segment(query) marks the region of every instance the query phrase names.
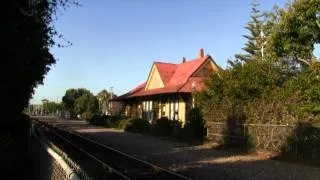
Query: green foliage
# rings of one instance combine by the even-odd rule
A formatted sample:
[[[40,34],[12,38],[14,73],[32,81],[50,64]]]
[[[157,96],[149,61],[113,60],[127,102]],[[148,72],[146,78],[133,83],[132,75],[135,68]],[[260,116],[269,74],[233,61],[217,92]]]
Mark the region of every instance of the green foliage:
[[[129,124],[131,119],[120,119],[118,122],[117,120],[114,127],[120,129],[125,129],[125,127]]]
[[[124,129],[126,125],[130,120],[131,119],[126,119],[122,118],[119,114],[119,116],[107,116],[107,119],[105,127],[109,128],[113,128]]]
[[[187,115],[187,119],[186,123],[183,128],[184,134],[183,133],[184,138],[186,138],[190,141],[203,141],[205,136],[206,136],[206,126],[205,121],[202,116],[201,110],[199,108],[195,108],[191,110],[190,110]]]
[[[75,117],[76,115],[75,105],[76,103],[74,102],[84,94],[90,94],[90,90],[89,92],[88,90],[81,88],[77,89],[70,89],[66,90],[65,94],[62,99],[62,101],[65,107],[70,113],[72,117]]]
[[[283,147],[282,151],[285,155],[288,154],[294,154],[299,156],[300,158],[305,159],[313,160],[316,159],[320,160],[320,128],[318,127],[313,126],[309,123],[299,123],[292,133],[292,134],[287,140],[286,146]]]
[[[273,14],[277,16],[278,22],[273,23],[273,29],[270,34],[267,41],[269,51],[268,52],[270,58],[277,59],[292,57],[297,61],[304,62],[301,64],[309,64],[313,56],[314,44],[320,42],[320,29],[317,25],[317,19],[316,15],[320,12],[320,0],[297,0],[289,4],[287,9],[278,9]]]
[[[212,121],[217,122],[224,122],[226,125],[222,132],[226,135],[222,142],[225,146],[238,147],[254,148],[255,141],[259,138],[259,134],[250,135],[244,123],[271,124],[289,124],[294,125],[298,123],[308,123],[310,128],[298,128],[297,133],[300,137],[296,139],[296,134],[292,134],[294,145],[298,144],[301,149],[295,149],[296,153],[301,154],[315,154],[319,152],[317,148],[319,130],[310,126],[320,123],[320,64],[313,55],[314,44],[320,42],[320,29],[316,23],[316,14],[320,12],[320,0],[296,0],[289,4],[287,9],[283,9],[275,7],[273,12],[269,13],[265,22],[262,26],[266,33],[267,39],[266,55],[263,61],[247,61],[246,58],[259,59],[253,47],[258,47],[257,39],[251,37],[258,34],[253,24],[248,26],[252,36],[245,36],[248,40],[247,48],[249,56],[239,57],[234,61],[229,61],[231,66],[227,69],[216,73],[211,76],[206,83],[208,89],[197,94],[197,106],[201,108],[203,114],[203,118],[208,122]],[[279,141],[284,144],[283,139],[274,139],[274,141]],[[233,137],[242,137],[240,140]],[[254,39],[256,44],[253,43]]]
[[[149,132],[150,126],[149,122],[147,120],[136,118],[130,120],[129,121],[125,126],[124,130],[129,132],[136,133],[145,133]]]
[[[63,104],[70,113],[72,117],[74,117],[78,114],[82,115],[82,118],[89,120],[93,115],[98,113],[98,101],[96,97],[88,90],[81,88],[79,89],[68,89],[62,99]]]
[[[156,135],[165,136],[173,136],[181,127],[181,123],[178,121],[171,120],[165,117],[161,117],[163,118],[158,119],[155,123],[152,128],[152,133]]]
[[[43,103],[43,110],[48,113],[50,114],[55,113],[58,111],[60,111],[64,110],[63,105],[61,103],[57,103],[52,101],[48,101],[48,102]]]
[[[103,114],[107,111],[108,102],[111,98],[111,96],[112,94],[106,90],[105,89],[101,90],[97,95],[97,98],[99,102],[99,111],[100,109]]]
[[[252,6],[250,20],[246,26],[244,27],[249,31],[249,35],[243,35],[243,37],[247,39],[247,43],[246,43],[244,48],[241,48],[247,53],[245,54],[237,54],[235,55],[236,59],[238,59],[243,62],[246,62],[254,60],[262,59],[262,46],[264,46],[265,39],[263,34],[260,34],[265,31],[266,26],[264,26],[264,22],[266,18],[266,15],[259,10],[259,5],[256,1],[252,1]]]
[[[313,123],[320,123],[320,114],[319,110],[320,94],[320,68],[319,63],[312,65],[305,69],[297,78],[293,78],[287,81],[284,86],[282,90],[282,95],[286,100],[287,109],[288,109],[290,113],[294,115],[299,121],[305,121]]]
[[[197,94],[197,98],[198,106],[201,107],[204,117],[207,120],[214,117],[216,121],[225,121],[230,116],[241,116],[243,109],[252,101],[259,99],[273,99],[268,95],[281,87],[284,81],[283,77],[281,75],[281,68],[275,63],[268,61],[252,61],[252,62],[216,73],[211,76],[206,83],[207,89],[202,92]]]
[[[107,116],[103,115],[102,116],[100,115],[93,115],[93,117],[89,119],[89,123],[93,125],[101,126],[105,126],[107,122]]]
[[[13,0],[3,2],[0,8],[3,18],[1,22],[0,40],[5,45],[0,49],[3,61],[1,65],[2,69],[6,71],[4,78],[2,79],[1,94],[5,94],[1,100],[3,104],[7,104],[0,109],[7,114],[15,114],[23,111],[32,95],[36,86],[43,83],[44,75],[50,70],[51,66],[57,61],[48,49],[56,44],[55,39],[57,33],[53,25],[54,16],[58,8],[70,4],[70,0],[62,1],[49,0],[37,1],[28,1]]]

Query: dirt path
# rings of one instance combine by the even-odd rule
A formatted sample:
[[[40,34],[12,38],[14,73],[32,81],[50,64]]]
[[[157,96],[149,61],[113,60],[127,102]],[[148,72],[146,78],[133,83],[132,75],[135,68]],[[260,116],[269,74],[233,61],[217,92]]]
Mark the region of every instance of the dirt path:
[[[320,167],[314,167],[291,163],[282,162],[273,160],[268,160],[265,156],[249,155],[242,155],[229,152],[214,150],[209,145],[196,146],[192,146],[188,144],[178,142],[174,142],[156,137],[147,136],[139,134],[135,134],[124,132],[120,130],[101,128],[92,126],[79,122],[60,122],[59,125],[73,130],[114,148],[142,159],[146,160],[171,170],[179,172],[194,179],[267,179],[320,179]]]

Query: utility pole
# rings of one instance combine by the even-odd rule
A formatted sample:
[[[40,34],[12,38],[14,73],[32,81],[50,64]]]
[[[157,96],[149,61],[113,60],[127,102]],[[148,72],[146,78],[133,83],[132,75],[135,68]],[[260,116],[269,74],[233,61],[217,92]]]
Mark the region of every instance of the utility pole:
[[[109,112],[108,112],[111,116],[112,106],[112,101],[110,101],[111,100],[113,99],[113,86],[111,86],[110,89],[110,96],[111,96],[109,100],[109,103],[108,108],[109,106]]]

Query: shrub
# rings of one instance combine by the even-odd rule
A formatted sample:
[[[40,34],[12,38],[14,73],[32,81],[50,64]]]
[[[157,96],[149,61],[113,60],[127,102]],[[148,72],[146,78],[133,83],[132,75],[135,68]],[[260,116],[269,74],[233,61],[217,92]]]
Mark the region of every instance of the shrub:
[[[116,128],[121,129],[125,129],[125,128],[129,123],[131,119],[120,119],[122,120],[118,120],[114,126]]]
[[[283,147],[282,151],[285,155],[288,154],[294,154],[304,159],[320,159],[320,128],[312,125],[311,123],[298,123],[298,124],[287,139],[286,145]]]
[[[203,140],[206,135],[207,131],[205,125],[205,121],[202,116],[202,114],[199,108],[194,108],[188,112],[187,121],[183,129],[184,129],[184,131],[183,135],[187,137],[182,137],[185,138],[186,138],[192,141],[196,140],[197,141],[203,141]]]
[[[107,118],[106,117],[106,122],[105,127],[110,128],[117,128],[117,126],[120,120],[121,120],[121,116],[106,116]]]
[[[145,133],[149,131],[150,124],[149,123],[147,120],[136,118],[128,120],[128,122],[124,122],[125,124],[124,130],[129,132],[138,133]]]
[[[154,125],[152,131],[153,134],[163,136],[171,136],[178,132],[181,127],[181,123],[178,121],[169,120],[169,119],[165,117],[161,117],[163,118],[158,119]]]
[[[89,120],[89,124],[101,126],[105,126],[107,123],[107,116],[105,115],[100,116],[102,115],[93,115]]]

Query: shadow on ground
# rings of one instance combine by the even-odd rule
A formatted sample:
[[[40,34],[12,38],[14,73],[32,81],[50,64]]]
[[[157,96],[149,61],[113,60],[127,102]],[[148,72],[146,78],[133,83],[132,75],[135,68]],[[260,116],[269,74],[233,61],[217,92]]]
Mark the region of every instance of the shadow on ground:
[[[296,163],[291,163],[275,160],[276,159],[285,159],[287,153],[280,154],[276,157],[270,157],[262,155],[250,154],[243,152],[238,152],[239,149],[222,148],[220,149],[215,146],[204,145],[200,146],[195,146],[185,143],[178,142],[171,139],[130,133],[119,130],[102,128],[88,125],[81,122],[73,122],[71,123],[60,123],[59,126],[68,128],[79,132],[84,135],[100,142],[106,145],[139,158],[178,172],[194,179],[282,179],[318,179],[320,176],[320,168],[316,167],[308,166]],[[292,137],[288,137],[288,141],[284,147],[297,141],[292,141]],[[307,137],[313,137],[316,131],[312,131],[311,135]],[[303,135],[298,142],[300,142],[302,137],[307,136]],[[298,127],[297,131],[301,132]]]

